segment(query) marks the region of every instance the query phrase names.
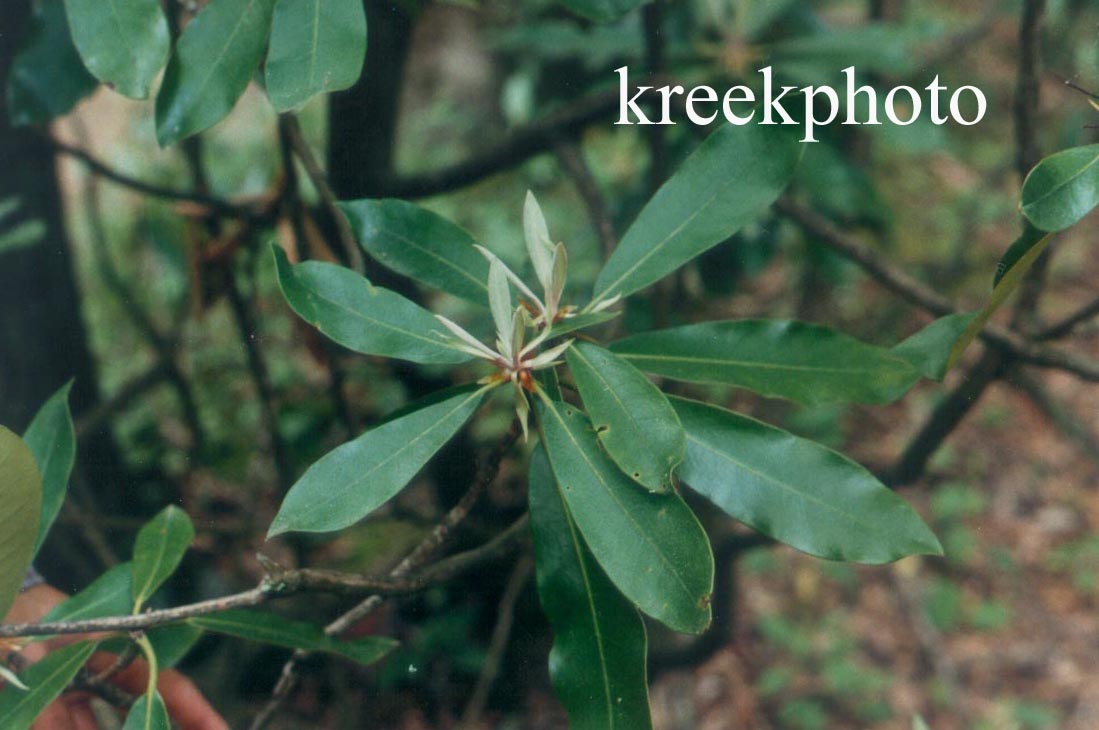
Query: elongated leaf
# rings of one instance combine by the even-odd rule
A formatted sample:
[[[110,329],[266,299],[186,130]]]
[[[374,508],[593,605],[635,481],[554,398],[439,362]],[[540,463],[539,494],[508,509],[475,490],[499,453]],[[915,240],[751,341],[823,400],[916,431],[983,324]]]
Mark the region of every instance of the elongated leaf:
[[[95,90],[98,84],[85,68],[73,44],[62,0],[41,0],[33,4],[32,17],[24,41],[12,64],[7,81],[7,115],[13,126],[47,122],[68,112],[82,99]]]
[[[170,730],[170,725],[166,708],[160,694],[155,689],[152,694],[144,694],[135,701],[128,714],[122,730]]]
[[[600,449],[588,418],[568,404],[543,400],[537,411],[550,464],[569,510],[594,556],[617,588],[643,612],[679,631],[699,633],[710,624],[710,598],[713,587],[713,560],[706,534],[689,508],[675,493],[652,493],[637,488]]]
[[[158,0],[64,0],[73,40],[87,69],[98,79],[129,98],[144,99],[148,97],[151,84],[167,62],[170,46],[168,22]]]
[[[326,635],[322,628],[313,624],[286,619],[270,613],[244,610],[233,610],[189,619],[188,623],[204,630],[250,640],[288,648],[322,652],[339,655],[363,665],[368,665],[382,658],[399,644],[390,638],[370,636],[349,640],[340,640]]]
[[[629,228],[596,280],[594,300],[601,301],[617,295],[626,296],[655,282],[693,258],[728,238],[764,212],[778,197],[790,181],[802,152],[796,133],[784,126],[763,126],[754,124],[742,127],[727,125],[710,135],[657,192]]]
[[[173,574],[193,541],[195,533],[192,523],[186,512],[170,504],[143,527],[136,538],[132,563],[132,591],[135,607],[140,607]]]
[[[310,467],[288,493],[268,532],[268,538],[289,531],[312,532],[331,532],[353,524],[387,501],[404,487],[439,449],[443,447],[474,413],[482,401],[485,390],[464,392],[385,423],[332,451]]]
[[[0,692],[0,726],[6,730],[27,730],[42,711],[58,697],[96,649],[96,642],[80,642],[54,651],[18,675],[20,679],[30,689],[23,691],[7,685]]]
[[[828,328],[796,321],[762,320],[737,320],[696,324],[641,334],[613,343],[610,349],[643,371],[683,381],[722,383],[746,388],[766,396],[785,398],[807,404],[837,402],[888,403],[902,396],[920,376],[908,360],[882,348],[867,344]]]
[[[556,338],[572,332],[596,326],[612,320],[621,315],[621,311],[605,311],[601,312],[586,313],[560,320],[551,326],[551,338]]]
[[[651,729],[646,671],[647,639],[643,623],[636,609],[617,590],[593,558],[578,531],[559,492],[543,449],[537,449],[532,456],[528,486],[538,590],[541,605],[553,628],[554,642],[549,661],[550,675],[556,693],[568,713],[569,727],[575,730]]]
[[[6,615],[20,589],[24,577],[32,559],[41,511],[41,478],[33,455],[25,443],[8,429],[0,426],[0,524],[0,618]]]
[[[69,382],[53,395],[38,411],[24,435],[25,442],[35,458],[42,480],[42,496],[40,520],[34,551],[38,552],[64,501],[75,456],[75,436],[73,423],[67,400],[73,383]]]
[[[335,342],[360,353],[390,357],[421,363],[449,364],[467,361],[471,357],[443,344],[451,337],[430,312],[396,293],[373,285],[366,279],[345,267],[321,262],[307,262],[292,266],[282,248],[273,245],[279,285],[287,301],[297,314]]]
[[[1028,223],[1022,234],[1009,248],[998,265],[992,293],[988,302],[976,315],[953,345],[947,365],[949,369],[958,361],[965,350],[979,334],[994,313],[1014,291],[1041,254],[1052,241],[1052,234],[1044,233]]]
[[[1022,191],[1022,212],[1035,227],[1043,231],[1054,232],[1069,228],[1080,220],[1099,204],[1099,144],[1063,150],[1043,160],[1031,170],[1024,183]]]
[[[156,130],[159,144],[164,147],[209,128],[227,115],[246,88],[260,62],[266,45],[274,0],[211,0],[185,28],[168,65],[156,102]]]
[[[364,199],[339,203],[364,251],[386,267],[436,289],[484,306],[488,300],[487,283],[489,264],[474,247],[476,241],[465,231],[437,214],[408,202],[393,199],[375,200]]]
[[[560,0],[561,4],[574,13],[598,22],[606,22],[617,19],[642,4],[646,0]]]
[[[110,568],[81,591],[56,606],[43,618],[43,622],[74,621],[125,615],[131,612],[133,606],[132,591],[132,564],[127,562]]]
[[[195,626],[183,622],[154,627],[145,632],[145,636],[153,649],[161,669],[173,667],[185,657],[203,635],[203,631]],[[98,650],[113,653],[122,653],[131,642],[129,638],[116,637],[102,642]],[[119,613],[124,614],[130,610],[128,598],[129,592],[127,587],[127,606]]]
[[[924,377],[935,380],[942,380],[947,372],[950,361],[950,356],[956,343],[976,317],[976,311],[945,316],[938,319],[892,348],[892,353],[905,359]]]
[[[366,17],[362,0],[277,0],[274,10],[269,49],[265,66],[265,76],[268,95],[276,109],[283,112],[300,107],[316,94],[349,88],[357,81],[365,58],[367,36]]]
[[[687,455],[678,472],[682,480],[733,517],[778,540],[810,554],[827,559],[875,564],[892,561],[911,554],[941,554],[941,545],[913,509],[859,465],[818,444],[729,410],[675,397],[671,400],[683,423],[688,439]]]
[[[598,438],[612,459],[624,473],[651,490],[666,491],[671,489],[671,471],[682,461],[686,447],[685,435],[677,415],[664,395],[639,371],[626,361],[605,349],[589,343],[575,343],[568,352],[567,360]]]

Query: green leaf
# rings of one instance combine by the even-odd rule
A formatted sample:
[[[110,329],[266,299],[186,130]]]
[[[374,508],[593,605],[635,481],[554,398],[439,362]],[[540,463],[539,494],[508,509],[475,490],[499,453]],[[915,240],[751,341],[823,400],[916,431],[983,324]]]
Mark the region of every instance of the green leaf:
[[[170,49],[170,38],[167,20],[158,0],[111,0],[105,3],[100,0],[64,0],[74,43],[87,69],[98,79],[129,98],[144,99],[148,97],[151,84],[166,63]]]
[[[136,538],[132,563],[132,588],[135,610],[141,607],[174,572],[194,539],[195,533],[192,523],[186,512],[173,505],[169,505],[143,527]]]
[[[657,192],[634,221],[597,278],[595,286],[595,301],[602,301],[617,295],[626,296],[655,282],[693,258],[728,238],[766,211],[786,187],[792,176],[802,152],[797,135],[787,127],[754,125],[745,126],[721,125],[720,129],[709,136]]]
[[[23,44],[13,61],[7,82],[7,112],[10,122],[16,126],[47,122],[68,112],[82,99],[96,89],[98,84],[85,68],[73,44],[62,0],[41,0],[33,4],[32,16]]]
[[[362,0],[277,0],[274,10],[269,48],[265,66],[265,79],[268,96],[277,110],[283,112],[302,107],[313,95],[350,88],[359,77],[365,57],[367,38],[366,17]]]
[[[364,251],[392,270],[436,289],[484,306],[487,302],[488,261],[473,247],[477,243],[467,232],[439,215],[408,202],[392,199],[376,200],[365,199],[339,203]]]
[[[74,621],[124,615],[130,613],[133,607],[132,596],[132,563],[126,562],[109,569],[82,590],[56,606],[43,618],[43,622]]]
[[[159,692],[155,690],[150,694],[143,694],[133,704],[128,714],[122,730],[170,730],[171,726],[169,722],[166,708]]]
[[[945,316],[938,319],[892,348],[893,354],[904,358],[924,377],[935,380],[942,380],[949,368],[950,356],[955,344],[977,316],[976,311]]]
[[[291,308],[308,323],[339,344],[360,353],[401,359],[424,364],[452,364],[468,361],[471,357],[445,345],[451,337],[430,312],[392,291],[372,285],[367,279],[342,266],[313,261],[292,265],[281,248],[273,244],[279,286]]]
[[[397,646],[398,642],[388,638],[371,636],[348,640],[340,640],[325,634],[321,627],[312,624],[286,619],[270,613],[244,610],[233,610],[189,619],[188,623],[204,630],[282,647],[335,654],[365,666],[379,660]]]
[[[544,400],[538,406],[538,417],[551,467],[571,515],[596,559],[619,590],[645,613],[678,631],[700,633],[710,624],[710,598],[713,587],[713,560],[706,534],[687,505],[674,493],[651,493],[637,488],[600,449],[588,418],[568,404]]]
[[[979,334],[993,314],[1014,291],[1041,254],[1052,241],[1053,235],[1039,230],[1028,223],[1020,236],[1009,248],[998,265],[992,293],[988,302],[976,315],[953,345],[947,364],[948,369],[958,361],[965,350]]]
[[[550,339],[558,338],[573,332],[602,324],[619,317],[622,311],[604,311],[579,314],[553,323],[551,327]]]
[[[167,68],[156,102],[156,128],[159,145],[166,147],[212,126],[228,114],[246,88],[260,62],[266,45],[274,0],[211,0],[183,30]]]
[[[44,658],[31,666],[19,675],[22,682],[30,688],[26,692],[7,685],[0,691],[0,726],[6,730],[27,730],[41,712],[59,696],[88,660],[96,648],[96,642],[80,642],[51,652]]]
[[[930,729],[925,720],[918,714],[913,716],[912,721],[912,730],[930,730]]]
[[[605,349],[590,343],[575,343],[567,352],[567,360],[599,440],[611,458],[624,473],[651,490],[666,491],[671,488],[671,472],[684,458],[686,446],[685,434],[677,416],[664,394],[639,371],[626,361]]]
[[[202,630],[187,623],[179,623],[162,625],[146,630],[145,635],[153,649],[161,669],[175,666],[188,654],[203,634]],[[116,637],[105,641],[100,645],[99,650],[119,654],[132,643],[129,638]],[[126,614],[131,608],[129,601],[129,584],[127,581],[126,599],[125,604],[121,611],[115,615]]]
[[[309,468],[288,493],[268,532],[268,538],[286,532],[331,532],[353,524],[386,502],[406,485],[438,450],[443,447],[474,413],[483,399],[485,389],[464,392],[380,425],[327,454]]]
[[[531,524],[539,599],[553,630],[554,641],[549,660],[550,676],[556,693],[568,713],[569,727],[575,730],[592,730],[622,728],[644,730],[651,728],[646,670],[647,639],[643,623],[636,609],[616,589],[594,559],[580,535],[557,488],[543,449],[537,449],[532,456],[528,484]]]
[[[608,22],[619,18],[643,3],[646,0],[560,0],[561,4],[574,13],[598,22]]]
[[[34,549],[37,553],[61,508],[67,491],[69,479],[74,462],[76,448],[74,427],[68,404],[68,398],[72,385],[71,381],[58,391],[39,409],[24,435],[25,442],[33,454],[42,478],[42,492],[41,515]]]
[[[873,564],[886,563],[911,554],[942,554],[940,543],[913,509],[859,465],[821,445],[743,415],[695,401],[675,398],[671,399],[688,435],[687,455],[678,473],[683,481],[734,518],[767,535],[807,553],[823,558]]]
[[[609,348],[643,371],[677,380],[728,384],[749,389],[766,396],[785,398],[806,404],[842,402],[888,403],[902,396],[920,376],[908,360],[885,349],[867,344],[831,329],[803,322],[774,320],[736,320],[697,324],[644,333],[613,343]]]
[[[33,557],[41,510],[41,479],[33,454],[25,443],[8,429],[0,426],[0,503],[3,507],[0,511],[0,618],[6,615],[19,591]]]
[[[1030,171],[1024,183],[1022,190],[1022,212],[1033,225],[1042,231],[1055,232],[1069,228],[1080,220],[1099,204],[1099,143],[1062,151],[1044,159]]]

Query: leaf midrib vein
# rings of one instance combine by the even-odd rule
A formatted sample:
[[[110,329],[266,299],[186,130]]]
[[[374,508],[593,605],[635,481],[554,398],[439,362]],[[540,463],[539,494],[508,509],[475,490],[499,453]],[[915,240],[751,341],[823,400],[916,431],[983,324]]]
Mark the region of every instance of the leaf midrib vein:
[[[693,593],[674,566],[657,544],[651,540],[642,526],[637,522],[610,488],[567,426],[563,418],[557,411],[555,407],[551,406],[547,409],[552,412],[575,449],[587,465],[591,473],[619,508],[621,512],[633,526],[636,532],[653,550],[670,570],[670,572],[683,589],[689,600],[693,597]]]

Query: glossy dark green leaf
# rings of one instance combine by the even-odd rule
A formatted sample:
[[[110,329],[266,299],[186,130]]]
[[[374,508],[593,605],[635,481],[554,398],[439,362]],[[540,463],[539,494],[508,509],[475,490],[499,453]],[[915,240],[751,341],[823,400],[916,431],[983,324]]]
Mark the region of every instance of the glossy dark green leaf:
[[[353,524],[387,501],[404,487],[439,449],[443,447],[476,411],[484,396],[484,389],[460,394],[387,422],[340,446],[312,465],[289,491],[268,532],[268,537],[291,531],[308,532],[328,532],[338,530]]]
[[[23,690],[7,685],[0,692],[0,726],[6,730],[27,730],[42,711],[58,697],[88,660],[96,648],[96,642],[80,642],[54,651],[19,674],[19,678],[29,689]]]
[[[530,511],[539,599],[553,630],[554,642],[549,661],[550,675],[556,693],[568,713],[569,727],[575,730],[651,729],[646,670],[647,636],[637,609],[618,592],[590,553],[564,503],[543,450],[538,448],[532,456],[528,484]]]
[[[286,619],[270,613],[244,610],[232,610],[189,619],[188,623],[204,630],[277,646],[336,654],[363,665],[368,665],[382,658],[399,644],[390,638],[371,636],[347,640],[340,640],[326,635],[321,627],[308,623]]]
[[[173,667],[185,657],[203,635],[203,631],[195,626],[182,622],[154,627],[146,631],[145,635],[153,649],[161,669]],[[131,643],[130,638],[117,637],[101,642],[99,650],[119,654]],[[103,615],[123,615],[131,609],[127,606],[119,613]],[[125,596],[129,596],[128,582]]]
[[[574,13],[598,22],[607,22],[621,17],[647,0],[560,0],[561,4]]]
[[[679,470],[680,479],[733,517],[778,540],[810,554],[827,559],[875,564],[889,562],[911,554],[941,554],[941,545],[914,510],[861,466],[824,446],[739,414],[695,401],[672,398],[688,436],[687,455]]]
[[[292,266],[281,248],[273,246],[279,284],[286,300],[297,314],[321,332],[343,346],[360,353],[401,359],[419,363],[450,364],[468,361],[471,357],[444,344],[453,338],[430,312],[392,291],[372,285],[367,279],[344,267],[322,262],[307,262]]]
[[[570,512],[593,555],[618,589],[645,613],[678,631],[700,633],[710,624],[710,600],[713,587],[713,559],[707,536],[688,506],[674,493],[652,493],[638,488],[600,449],[589,419],[569,404],[542,400],[537,412],[547,454],[556,480]]]
[[[122,730],[171,730],[166,707],[158,691],[154,690],[152,694],[142,694],[131,707]]]
[[[182,661],[200,639],[203,632],[196,627],[183,623],[155,627],[147,631],[146,635],[156,654],[161,669],[170,668]]]
[[[965,350],[979,334],[994,313],[1014,291],[1038,258],[1052,241],[1053,235],[1039,230],[1028,223],[1020,236],[1009,248],[998,265],[992,293],[988,302],[976,315],[956,341],[950,354],[947,367],[952,367],[958,361]]]
[[[655,282],[708,249],[727,239],[770,207],[789,183],[802,152],[797,135],[790,127],[753,125],[745,126],[723,125],[706,139],[652,198],[629,228],[596,280],[595,300],[600,301],[619,295],[626,296]]]
[[[942,380],[949,368],[950,356],[956,343],[977,316],[976,311],[945,316],[938,319],[892,348],[892,353],[905,359],[924,377],[935,380]]]
[[[0,534],[0,618],[6,614],[18,593],[33,557],[41,510],[41,479],[33,454],[23,440],[7,429],[0,425]]]
[[[358,80],[365,56],[367,36],[366,18],[362,0],[277,0],[273,16],[269,48],[265,66],[265,79],[268,96],[277,110],[286,111],[298,108],[316,94],[349,88]]]
[[[47,122],[68,112],[81,100],[97,88],[97,81],[85,68],[72,41],[65,11],[63,0],[41,0],[33,4],[32,16],[23,44],[13,61],[7,82],[7,115],[13,126]]]
[[[231,110],[248,85],[262,58],[266,46],[274,0],[211,0],[185,28],[177,43],[156,99],[156,128],[159,145],[165,147],[206,129],[223,119]]]
[[[643,371],[678,380],[728,384],[746,388],[766,396],[785,398],[807,404],[838,402],[888,403],[902,396],[920,376],[909,361],[885,349],[864,343],[842,333],[810,323],[775,320],[736,320],[697,324],[644,333],[613,343],[610,348]]]
[[[132,563],[126,562],[109,569],[82,590],[56,606],[44,617],[43,622],[74,621],[125,615],[129,614],[133,609],[132,588]]]
[[[192,523],[186,512],[174,505],[170,505],[141,528],[136,538],[132,562],[132,593],[135,605],[140,608],[175,571],[193,541],[195,533]]]
[[[392,199],[376,200],[365,199],[340,203],[340,207],[347,218],[358,240],[368,254],[390,269],[436,289],[484,306],[488,300],[487,284],[489,264],[474,247],[476,242],[467,232],[439,215],[408,202]]]
[[[125,96],[136,99],[144,99],[148,97],[151,84],[167,62],[170,46],[168,22],[158,0],[64,0],[73,40],[87,69],[97,78]]]
[[[671,471],[682,461],[686,447],[685,435],[678,418],[664,394],[638,370],[625,360],[594,344],[577,342],[567,351],[567,361],[599,440],[611,458],[625,474],[651,490],[666,491],[671,489]]]
[[[1022,212],[1033,225],[1042,231],[1055,232],[1069,228],[1080,220],[1099,204],[1099,143],[1062,151],[1043,160],[1031,170],[1024,183],[1022,191]]]
[[[76,449],[74,427],[68,404],[68,398],[72,383],[70,382],[57,391],[38,411],[24,435],[24,440],[36,460],[42,480],[42,494],[41,513],[35,547],[35,554],[39,549],[62,506],[67,491],[69,479],[74,462]]]

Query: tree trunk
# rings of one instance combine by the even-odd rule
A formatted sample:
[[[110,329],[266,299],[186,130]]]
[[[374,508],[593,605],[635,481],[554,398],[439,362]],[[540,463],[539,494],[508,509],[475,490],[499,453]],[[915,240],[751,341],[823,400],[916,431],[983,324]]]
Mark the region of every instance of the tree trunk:
[[[21,201],[16,220],[38,219],[46,225],[43,239],[31,247],[0,253],[0,423],[21,434],[41,404],[70,379],[75,380],[69,401],[75,416],[87,411],[97,402],[96,368],[88,346],[72,264],[71,249],[65,227],[53,151],[38,131],[10,126],[6,100],[0,100],[0,170],[0,199],[16,197]],[[119,486],[120,462],[107,427],[89,435],[79,444],[79,475],[96,493]],[[8,0],[4,7],[0,41],[0,79],[6,84],[10,67],[30,18],[31,0]],[[42,561],[45,573],[57,573],[69,566],[53,565],[48,553]]]

